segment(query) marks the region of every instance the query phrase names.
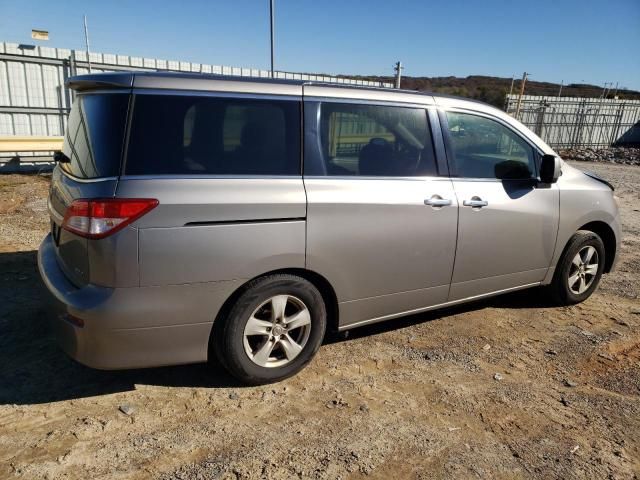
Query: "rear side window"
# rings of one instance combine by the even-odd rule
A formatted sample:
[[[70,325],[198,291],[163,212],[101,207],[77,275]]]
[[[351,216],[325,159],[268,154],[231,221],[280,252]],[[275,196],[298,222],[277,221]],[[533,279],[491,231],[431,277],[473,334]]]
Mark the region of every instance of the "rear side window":
[[[300,107],[298,101],[219,98],[203,96],[141,95],[135,97],[125,173],[131,175],[197,174],[216,175],[299,175],[301,166],[300,157]]]
[[[458,176],[470,178],[513,179],[529,179],[535,176],[535,160],[533,148],[524,140],[514,132],[500,123],[485,117],[470,114],[454,112],[447,112],[447,119],[450,139],[453,151]]]
[[[123,142],[129,98],[129,94],[121,93],[108,93],[106,94],[85,94],[77,96],[70,113],[64,139],[63,152],[72,161],[59,164],[69,174],[84,179],[89,179],[115,176],[119,175]]]
[[[325,103],[321,107],[320,126],[322,155],[326,175],[346,176],[428,176],[437,174],[434,152],[427,121],[426,110],[418,108]]]

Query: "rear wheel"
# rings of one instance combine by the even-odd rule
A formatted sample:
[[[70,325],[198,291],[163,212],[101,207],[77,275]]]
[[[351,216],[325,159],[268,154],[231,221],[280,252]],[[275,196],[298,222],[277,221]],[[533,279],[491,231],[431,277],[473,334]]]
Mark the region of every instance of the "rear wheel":
[[[250,283],[231,308],[226,319],[219,319],[222,324],[214,330],[213,343],[217,359],[232,375],[247,384],[260,384],[278,381],[296,374],[309,363],[321,345],[326,327],[326,310],[321,294],[311,283],[300,277],[286,274],[276,274],[259,278]]]
[[[588,231],[578,231],[571,239],[556,269],[550,288],[555,301],[562,305],[570,305],[585,301],[593,292],[599,283],[604,268],[605,254],[604,245],[601,239],[596,233]]]

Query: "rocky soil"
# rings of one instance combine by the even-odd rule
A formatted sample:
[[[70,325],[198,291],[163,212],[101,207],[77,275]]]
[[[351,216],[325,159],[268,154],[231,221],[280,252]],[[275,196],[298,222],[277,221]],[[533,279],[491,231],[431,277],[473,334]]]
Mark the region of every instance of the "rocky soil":
[[[558,153],[565,159],[569,160],[595,162],[602,162],[632,165],[640,165],[640,148],[620,147],[612,147],[610,148],[602,149],[580,148],[561,150]]]
[[[551,308],[537,291],[522,292],[461,307],[404,318],[353,331],[348,339],[329,339],[309,367],[296,377],[272,386],[242,388],[219,370],[200,365],[119,372],[97,372],[74,363],[56,348],[48,329],[49,297],[37,274],[35,249],[48,227],[45,210],[46,179],[32,176],[1,176],[0,188],[0,478],[37,479],[120,479],[351,478],[585,478],[638,479],[640,468],[640,168],[606,163],[573,163],[595,171],[616,185],[622,213],[624,237],[618,271],[605,277],[598,291],[586,303],[566,308]]]

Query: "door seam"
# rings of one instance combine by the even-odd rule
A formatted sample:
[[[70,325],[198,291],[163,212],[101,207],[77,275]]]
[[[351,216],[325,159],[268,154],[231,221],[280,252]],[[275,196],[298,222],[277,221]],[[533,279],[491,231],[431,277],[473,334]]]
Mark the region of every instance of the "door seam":
[[[447,301],[449,301],[451,294],[452,283],[456,265],[457,259],[457,250],[459,238],[460,231],[459,227],[460,219],[460,205],[459,201],[453,180],[450,177],[451,186],[454,196],[456,200],[456,233],[454,253],[453,264],[452,263],[451,273],[447,295]]]

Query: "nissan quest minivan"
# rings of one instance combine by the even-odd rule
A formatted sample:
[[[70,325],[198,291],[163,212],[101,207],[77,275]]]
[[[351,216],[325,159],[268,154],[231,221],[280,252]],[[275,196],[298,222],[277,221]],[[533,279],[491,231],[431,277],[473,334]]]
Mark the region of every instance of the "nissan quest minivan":
[[[43,281],[63,306],[55,322],[60,345],[75,360],[98,369],[121,369],[201,362],[214,359],[242,382],[256,384],[281,380],[301,370],[319,349],[327,330],[338,331],[525,288],[537,287],[561,306],[580,302],[591,296],[603,274],[612,270],[620,242],[620,222],[612,187],[605,181],[566,165],[540,138],[504,112],[475,101],[414,92],[316,83],[168,73],[114,73],[71,77],[68,84],[76,96],[66,130],[63,151],[57,153],[48,203],[52,229],[40,246],[38,260]]]

